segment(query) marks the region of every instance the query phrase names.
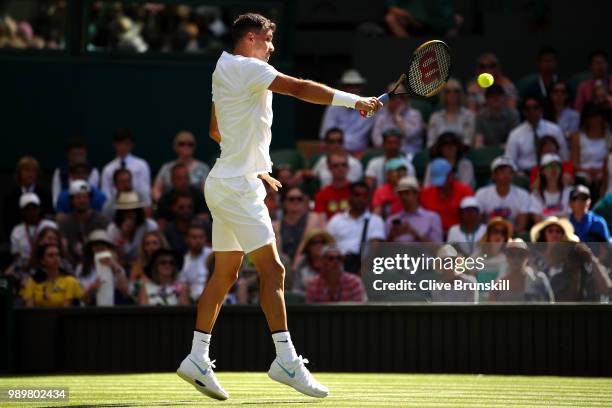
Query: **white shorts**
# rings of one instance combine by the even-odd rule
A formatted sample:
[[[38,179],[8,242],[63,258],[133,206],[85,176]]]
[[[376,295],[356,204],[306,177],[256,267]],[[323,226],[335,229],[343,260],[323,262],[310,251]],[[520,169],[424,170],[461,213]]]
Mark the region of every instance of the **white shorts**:
[[[262,180],[255,175],[228,178],[208,177],[205,182],[204,191],[205,198],[213,219],[212,230],[212,251],[241,251],[248,253],[265,245],[275,241],[275,236],[267,207],[264,202],[266,195],[266,190]]]

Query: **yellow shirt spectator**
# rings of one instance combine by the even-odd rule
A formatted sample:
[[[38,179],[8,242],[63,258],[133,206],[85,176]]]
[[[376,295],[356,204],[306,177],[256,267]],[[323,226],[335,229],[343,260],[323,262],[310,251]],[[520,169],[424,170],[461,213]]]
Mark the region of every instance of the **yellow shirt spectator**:
[[[53,282],[47,281],[39,283],[35,282],[32,278],[29,278],[21,293],[22,298],[28,304],[30,300],[34,300],[32,306],[37,307],[62,307],[69,306],[74,299],[81,299],[83,295],[82,289],[79,283],[72,275],[58,276]]]

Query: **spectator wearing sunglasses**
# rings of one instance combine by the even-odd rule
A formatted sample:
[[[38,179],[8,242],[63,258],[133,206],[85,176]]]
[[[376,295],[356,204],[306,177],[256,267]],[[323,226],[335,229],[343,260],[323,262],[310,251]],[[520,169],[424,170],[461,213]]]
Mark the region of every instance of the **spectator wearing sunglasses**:
[[[506,105],[511,108],[515,108],[518,100],[518,92],[511,80],[502,73],[501,65],[496,55],[489,53],[485,53],[479,56],[475,78],[482,73],[490,73],[494,78],[495,82],[504,88],[506,95]],[[467,89],[468,95],[468,107],[473,111],[478,112],[485,102],[485,89],[479,86],[475,80],[469,84]]]
[[[310,172],[306,171],[302,171],[302,175],[305,176],[310,174],[318,178],[321,188],[326,187],[332,183],[332,174],[329,167],[327,158],[330,152],[339,151],[343,150],[344,140],[344,132],[339,128],[335,127],[328,130],[325,134],[323,148],[323,153],[312,168]],[[351,183],[361,180],[363,173],[363,168],[361,162],[354,157],[350,155],[348,157],[348,163],[349,167],[347,177]]]
[[[146,268],[146,272],[150,279],[141,286],[137,304],[142,305],[165,306],[184,305],[189,304],[188,286],[178,281],[179,267],[179,260],[177,255],[174,251],[165,249],[159,249],[153,255],[150,265]]]
[[[317,192],[314,197],[315,205],[314,212],[325,214],[328,220],[337,213],[345,211],[348,207],[348,201],[350,190],[350,181],[348,180],[349,156],[347,152],[342,150],[334,151],[327,155],[327,163],[330,169],[332,176],[332,180],[331,184]]]
[[[152,190],[152,196],[154,201],[159,201],[163,194],[172,189],[171,175],[171,171],[174,165],[180,163],[187,167],[189,178],[189,184],[194,186],[200,188],[210,171],[209,165],[195,159],[194,158],[196,143],[194,135],[188,131],[181,131],[176,134],[173,143],[173,147],[177,155],[177,159],[166,163],[162,166],[155,178]]]
[[[343,257],[340,248],[334,245],[327,245],[321,249],[322,259],[322,268],[318,275],[311,279],[308,283],[306,293],[306,303],[352,302],[363,302],[367,300],[363,284],[360,277],[344,271],[343,264]]]
[[[301,187],[290,187],[282,197],[283,215],[281,220],[273,222],[275,230],[280,231],[281,252],[288,256],[293,264],[299,249],[303,247],[303,237],[310,231],[316,228],[324,228],[324,222],[320,215],[309,210],[309,198]]]
[[[517,167],[517,171],[522,174],[529,174],[533,167],[538,165],[537,158],[537,151],[538,141],[543,137],[547,135],[554,136],[559,146],[559,156],[565,161],[569,156],[566,140],[560,127],[556,124],[547,120],[543,119],[543,112],[541,102],[536,97],[526,97],[522,103],[521,110],[523,114],[524,121],[510,132],[505,149],[505,155],[511,158]]]
[[[465,99],[461,83],[455,79],[450,79],[440,97],[440,101],[443,109],[432,114],[429,120],[427,139],[427,147],[432,147],[440,135],[444,133],[451,132],[461,136],[464,144],[468,146],[472,146],[474,142],[475,126],[475,116],[473,112],[465,108]]]
[[[567,84],[562,81],[557,81],[552,84],[545,103],[544,118],[558,125],[562,130],[565,136],[568,137],[573,132],[578,130],[580,123],[580,114],[569,106],[570,98]]]
[[[489,301],[516,302],[545,302],[550,303],[554,302],[554,296],[548,279],[544,273],[535,271],[528,265],[530,251],[525,242],[519,238],[509,240],[504,251],[507,264],[507,272],[499,278],[498,281],[508,280],[510,290],[494,290],[489,293]]]

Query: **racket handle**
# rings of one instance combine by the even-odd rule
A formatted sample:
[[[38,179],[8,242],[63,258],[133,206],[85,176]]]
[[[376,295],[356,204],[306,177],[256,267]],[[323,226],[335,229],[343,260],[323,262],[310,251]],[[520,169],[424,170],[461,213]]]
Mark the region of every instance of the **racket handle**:
[[[384,93],[377,98],[383,105],[387,103],[389,99],[389,95],[388,93]],[[365,118],[368,118],[374,115],[375,112],[371,111],[370,112],[360,111],[361,116]]]

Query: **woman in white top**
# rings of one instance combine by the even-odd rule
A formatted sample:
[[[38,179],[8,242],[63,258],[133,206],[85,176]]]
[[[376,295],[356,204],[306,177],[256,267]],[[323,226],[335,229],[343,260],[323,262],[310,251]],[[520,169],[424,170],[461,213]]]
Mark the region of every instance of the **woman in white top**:
[[[599,196],[600,188],[604,180],[604,170],[607,166],[606,160],[609,148],[609,134],[606,113],[602,110],[593,105],[586,106],[582,114],[581,123],[581,131],[571,134],[571,158],[574,163],[576,172],[576,176],[584,179],[584,183],[588,186],[595,197]]]
[[[440,134],[447,132],[452,132],[463,136],[463,141],[465,145],[472,146],[475,132],[475,116],[473,112],[464,107],[464,95],[461,84],[457,79],[450,79],[441,95],[440,99],[443,109],[432,114],[429,121],[428,130],[427,146],[430,147],[434,144]]]
[[[564,186],[562,170],[562,160],[557,154],[547,153],[542,156],[540,163],[539,181],[536,188],[532,191],[529,207],[529,212],[533,215],[535,222],[539,222],[544,218],[552,216],[564,217],[569,215],[569,198],[571,186]]]
[[[144,305],[159,305],[163,306],[184,305],[189,304],[189,299],[187,286],[178,281],[178,258],[173,250],[164,249],[160,249],[153,254],[151,262],[147,269],[147,273],[150,279],[141,286],[137,304]]]
[[[152,191],[152,197],[154,201],[158,201],[163,194],[171,189],[171,170],[174,165],[178,163],[184,164],[189,171],[190,179],[190,184],[200,188],[210,171],[209,165],[197,160],[193,157],[196,146],[195,136],[190,131],[181,131],[174,137],[173,146],[177,155],[177,159],[163,164],[154,181]]]

